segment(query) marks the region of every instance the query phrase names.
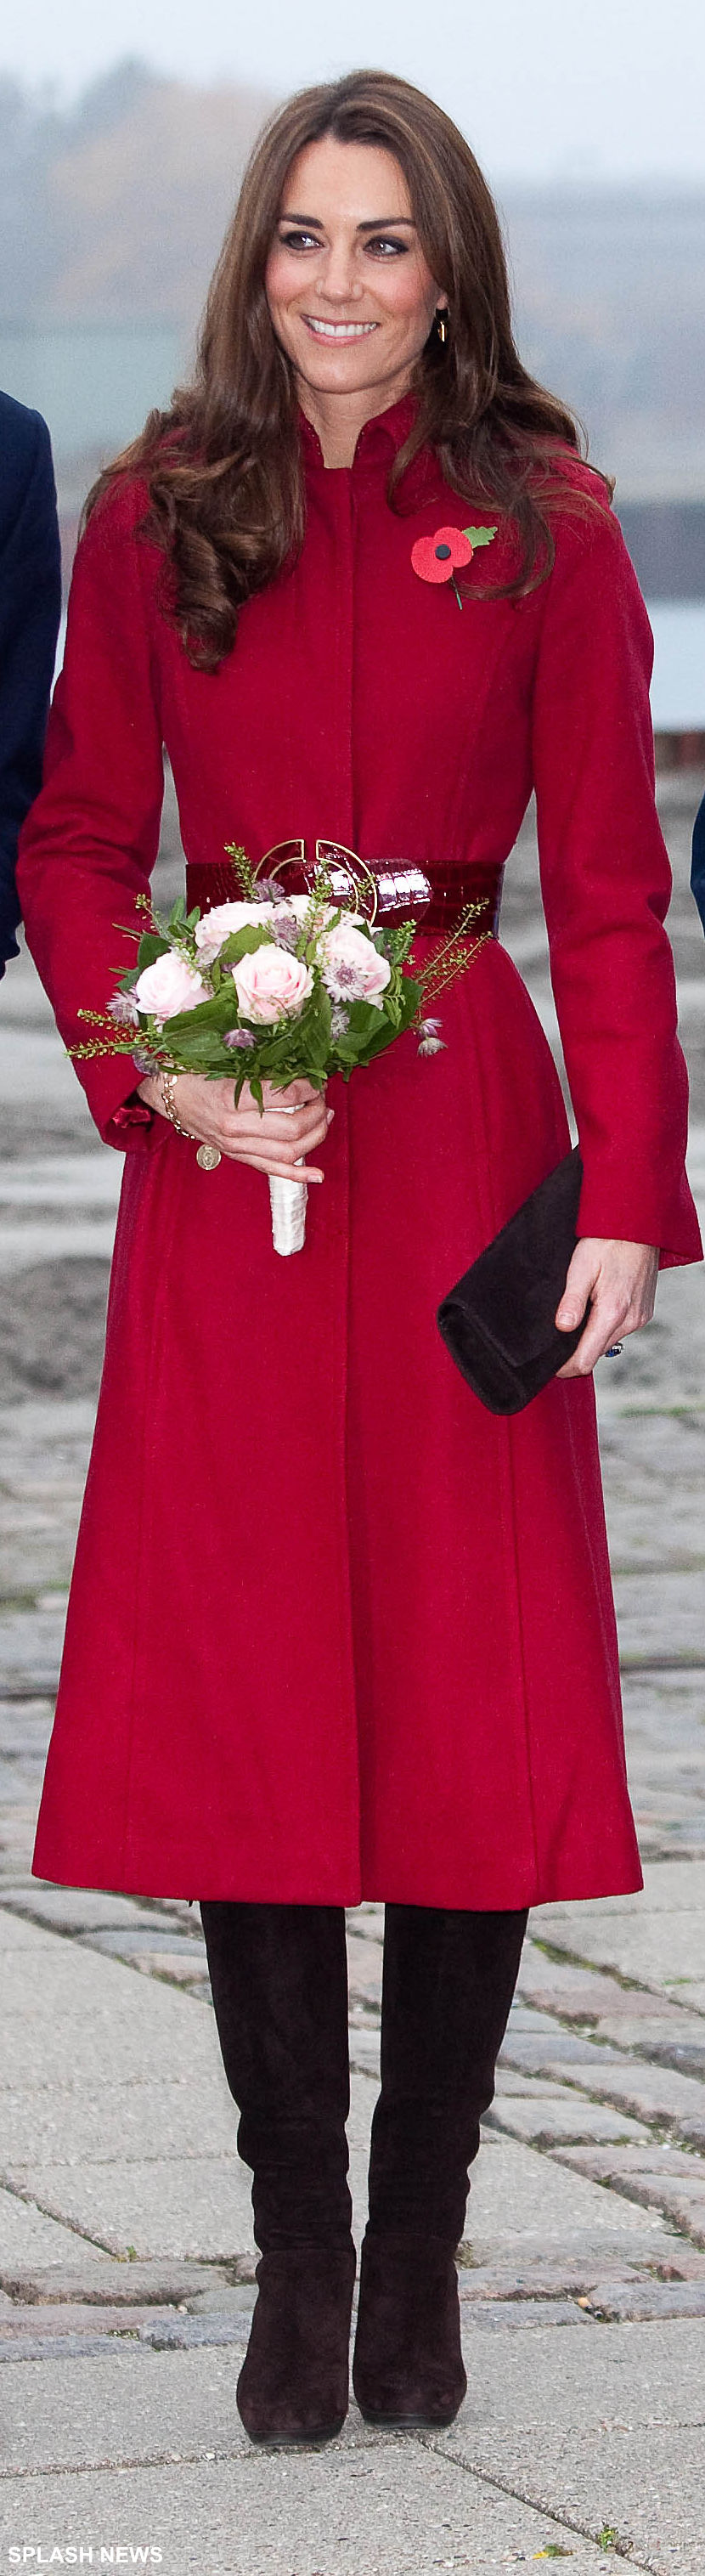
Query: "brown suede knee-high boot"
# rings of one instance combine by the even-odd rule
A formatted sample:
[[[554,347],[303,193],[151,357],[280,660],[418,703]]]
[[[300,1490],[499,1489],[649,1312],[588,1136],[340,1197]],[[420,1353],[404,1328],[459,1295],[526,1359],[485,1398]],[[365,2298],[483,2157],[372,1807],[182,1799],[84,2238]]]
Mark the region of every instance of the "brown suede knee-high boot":
[[[258,2297],[237,2396],[240,2415],[253,2441],[300,2441],[330,2438],[340,2430],[347,2411],[350,2325],[355,2269],[345,2123],[349,2106],[348,2012],[344,1909],[209,1901],[201,1909],[218,2033],[227,2080],[240,2111],[237,2148],[253,2172],[254,2233],[262,2255],[257,2267]]]
[[[455,2252],[463,2230],[470,2166],[480,2145],[480,2119],[493,2098],[495,2066],[516,1985],[527,1912],[486,1913],[386,1906],[382,2015],[382,2084],[372,2124],[368,2224],[363,2247],[353,2381],[356,2398],[367,2420],[399,2424],[450,2423],[468,2386],[462,2360]]]

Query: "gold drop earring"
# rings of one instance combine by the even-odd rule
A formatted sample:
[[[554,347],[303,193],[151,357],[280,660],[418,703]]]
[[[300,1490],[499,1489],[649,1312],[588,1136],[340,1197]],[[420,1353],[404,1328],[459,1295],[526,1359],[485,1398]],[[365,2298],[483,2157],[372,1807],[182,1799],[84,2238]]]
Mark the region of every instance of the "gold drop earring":
[[[447,308],[438,308],[436,312],[436,321],[439,339],[442,346],[445,346],[448,336],[448,315]]]

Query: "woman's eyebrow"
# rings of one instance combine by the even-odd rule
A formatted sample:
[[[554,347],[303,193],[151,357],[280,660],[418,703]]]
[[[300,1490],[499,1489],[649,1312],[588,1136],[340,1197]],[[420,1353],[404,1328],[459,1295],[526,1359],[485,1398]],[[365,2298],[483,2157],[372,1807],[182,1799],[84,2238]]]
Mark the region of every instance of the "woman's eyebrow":
[[[359,232],[406,228],[415,229],[413,218],[406,218],[399,216],[392,216],[388,218],[365,219],[358,224],[356,228]],[[310,229],[325,229],[322,219],[295,212],[282,212],[278,220],[282,223],[294,223]]]

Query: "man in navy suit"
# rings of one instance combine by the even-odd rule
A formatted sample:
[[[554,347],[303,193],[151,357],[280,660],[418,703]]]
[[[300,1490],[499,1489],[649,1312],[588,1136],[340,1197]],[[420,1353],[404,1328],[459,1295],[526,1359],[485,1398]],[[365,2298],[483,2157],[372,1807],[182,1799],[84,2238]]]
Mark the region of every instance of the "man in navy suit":
[[[700,806],[696,819],[693,836],[691,886],[705,929],[705,796]]]
[[[40,784],[42,756],[61,605],[60,554],[56,498],[49,433],[40,415],[0,392],[0,976],[9,957],[18,954],[15,934],[20,915],[15,886],[15,863],[19,828]]]

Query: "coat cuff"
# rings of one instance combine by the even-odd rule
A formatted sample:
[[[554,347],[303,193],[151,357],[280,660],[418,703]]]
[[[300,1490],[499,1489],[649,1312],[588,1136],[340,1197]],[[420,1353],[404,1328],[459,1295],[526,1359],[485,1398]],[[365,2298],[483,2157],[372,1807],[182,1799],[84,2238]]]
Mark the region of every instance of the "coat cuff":
[[[684,1171],[667,1203],[646,1179],[639,1183],[621,1166],[618,1172],[599,1175],[586,1171],[580,1198],[577,1227],[578,1238],[592,1237],[651,1245],[659,1250],[662,1268],[697,1262],[703,1259],[703,1248],[697,1214]]]
[[[151,1150],[157,1139],[161,1121],[145,1104],[133,1096],[142,1076],[139,1069],[128,1057],[120,1057],[89,1061],[81,1065],[81,1077],[92,1116],[103,1141],[121,1151]]]

